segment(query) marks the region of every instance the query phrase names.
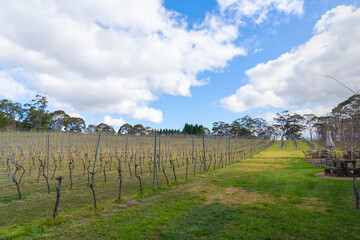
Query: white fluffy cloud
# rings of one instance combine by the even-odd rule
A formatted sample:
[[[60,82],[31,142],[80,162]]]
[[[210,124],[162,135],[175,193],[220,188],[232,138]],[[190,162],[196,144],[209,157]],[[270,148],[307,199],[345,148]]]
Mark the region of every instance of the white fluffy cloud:
[[[292,109],[292,112],[298,114],[302,115],[307,114],[314,114],[317,116],[325,116],[331,113],[332,107],[316,106],[318,107],[312,108],[304,108]],[[268,112],[264,113],[257,117],[260,117],[264,119],[268,122],[273,122],[275,117],[277,116],[277,113],[275,112]]]
[[[83,0],[75,1],[39,1],[14,0],[1,2],[0,11],[0,67],[5,68],[9,74],[1,76],[1,83],[7,87],[7,94],[0,92],[4,96],[9,97],[15,94],[22,94],[30,89],[44,94],[79,112],[123,114],[135,119],[159,123],[164,119],[161,110],[148,107],[149,103],[156,100],[159,94],[190,96],[190,87],[205,84],[196,78],[197,74],[206,70],[212,71],[224,68],[233,57],[246,54],[244,49],[233,44],[239,34],[237,26],[218,21],[214,23],[206,19],[202,25],[189,30],[184,17],[163,7],[163,0],[137,0],[129,1],[123,0],[87,1]],[[24,77],[18,78],[10,73],[14,68],[23,70]]]
[[[222,12],[234,12],[239,22],[245,17],[255,18],[255,23],[262,23],[266,19],[269,12],[275,10],[275,11],[284,13],[288,15],[293,14],[298,15],[302,15],[304,10],[303,8],[304,2],[303,0],[217,0],[219,5]]]
[[[218,0],[221,13],[207,13],[203,22],[193,26],[187,26],[186,17],[164,8],[162,0],[82,0],[42,1],[13,0],[2,2],[0,8],[0,69],[5,69],[0,74],[2,87],[0,95],[9,98],[34,92],[47,94],[51,106],[62,106],[72,112],[118,114],[125,115],[131,118],[159,123],[163,120],[162,111],[148,106],[162,94],[190,96],[190,87],[206,84],[196,76],[203,71],[215,71],[223,69],[234,56],[246,55],[246,50],[235,43],[240,34],[238,22],[231,21],[234,10],[239,20],[243,17],[254,19],[258,23],[265,19],[269,11],[283,12],[287,14],[301,14],[303,10],[303,0],[273,0],[269,1],[231,0]],[[22,72],[21,76],[13,74],[16,69]],[[273,97],[269,91],[269,98]]]
[[[124,118],[115,119],[108,115],[107,114],[104,118],[103,122],[106,124],[107,124],[116,128],[117,126],[117,128],[122,126],[122,125],[126,123],[123,119]]]
[[[360,25],[360,9],[353,6],[339,6],[325,13],[314,27],[314,36],[304,44],[295,48],[290,52],[286,53],[274,60],[265,63],[261,63],[245,72],[248,77],[249,83],[239,88],[235,94],[221,99],[221,103],[223,107],[237,113],[245,111],[252,108],[259,108],[267,106],[280,107],[286,106],[295,109],[307,107],[314,109],[321,106],[324,108],[332,107],[347,97],[351,95],[350,91],[331,79],[323,76],[329,75],[334,77],[353,89],[359,90],[360,82],[360,28],[355,26]]]
[[[11,74],[5,71],[0,71],[0,84],[1,82],[0,91],[0,95],[5,97],[6,98],[10,98],[17,99],[21,97],[22,95],[26,95],[31,93],[31,91],[27,90],[25,86],[22,84],[18,82],[14,81],[14,80],[11,75]]]
[[[318,116],[324,116],[330,114],[332,109],[331,107],[318,106],[312,109],[308,108],[300,109],[295,110],[295,113],[302,115],[307,114],[314,114]]]

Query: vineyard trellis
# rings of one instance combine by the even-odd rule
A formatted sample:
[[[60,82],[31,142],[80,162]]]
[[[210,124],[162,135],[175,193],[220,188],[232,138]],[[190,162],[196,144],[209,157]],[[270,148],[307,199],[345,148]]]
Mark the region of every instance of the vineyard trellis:
[[[229,165],[249,157],[267,148],[272,144],[272,140],[252,139],[219,138],[212,136],[197,137],[183,136],[132,136],[110,135],[95,135],[60,133],[9,132],[2,132],[1,136],[0,149],[0,199],[19,197],[20,200],[22,196],[36,192],[50,193],[52,191],[60,193],[60,189],[78,188],[82,186],[87,186],[91,188],[95,208],[97,203],[95,197],[97,184],[116,185],[117,190],[113,197],[121,199],[123,187],[128,184],[137,188],[139,192],[150,187],[154,188],[176,182],[180,179],[188,179],[192,176]],[[57,197],[56,210],[60,202]]]

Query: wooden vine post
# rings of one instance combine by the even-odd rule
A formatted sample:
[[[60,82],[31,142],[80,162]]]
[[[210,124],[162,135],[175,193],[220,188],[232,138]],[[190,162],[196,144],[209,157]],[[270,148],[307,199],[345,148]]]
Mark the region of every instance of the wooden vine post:
[[[143,194],[143,190],[142,186],[141,177],[137,174],[137,170],[138,164],[135,164],[135,175],[138,179],[140,187],[141,193],[142,194]]]
[[[161,167],[160,169],[161,155],[161,139],[159,136],[159,152],[158,165],[158,169],[159,173],[160,171]]]
[[[157,140],[156,142],[157,133],[155,129],[155,134],[154,149],[154,159],[153,174],[153,190],[155,190],[155,186],[156,174],[156,144]]]
[[[50,155],[49,150],[49,139],[50,139],[48,134],[47,139],[47,178],[49,181],[49,158],[50,160],[49,153]]]
[[[97,208],[96,203],[96,197],[95,192],[93,187],[94,181],[95,169],[97,157],[99,145],[101,135],[99,135],[96,148],[95,158],[93,167],[93,171],[91,173],[92,176],[90,186],[91,189],[93,194],[94,203],[94,207]]]
[[[230,138],[229,136],[228,143],[228,154],[229,166],[231,164],[231,160],[230,149]]]
[[[204,165],[204,172],[206,172],[206,155],[205,140],[205,136],[203,136],[203,151]]]
[[[119,178],[120,182],[119,184],[119,188],[118,199],[120,200],[121,197],[122,183],[123,182],[122,175],[121,163],[119,163],[119,166],[117,170],[118,170]]]

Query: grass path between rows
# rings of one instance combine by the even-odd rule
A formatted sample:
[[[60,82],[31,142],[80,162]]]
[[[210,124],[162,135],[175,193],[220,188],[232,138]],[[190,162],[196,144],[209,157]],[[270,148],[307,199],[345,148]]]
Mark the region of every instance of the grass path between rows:
[[[305,162],[301,151],[308,148],[300,141],[298,151],[292,141],[286,141],[283,150],[280,150],[280,142],[276,142],[271,148],[239,163],[200,175],[189,181],[171,185],[155,191],[146,190],[142,196],[138,194],[127,196],[121,201],[112,200],[100,203],[97,210],[89,206],[61,213],[56,221],[50,219],[33,221],[25,224],[21,223],[3,228],[0,225],[0,238],[15,239],[360,239],[360,211],[353,208],[353,182],[330,179],[321,179],[314,176],[320,170]]]

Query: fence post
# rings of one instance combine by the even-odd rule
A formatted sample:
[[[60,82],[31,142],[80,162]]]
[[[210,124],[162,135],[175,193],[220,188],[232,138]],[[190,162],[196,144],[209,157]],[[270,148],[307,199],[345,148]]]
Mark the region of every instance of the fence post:
[[[244,145],[244,139],[241,139],[242,151],[242,155],[241,159],[244,160],[245,158]]]
[[[157,133],[155,129],[155,134],[154,149],[154,160],[153,175],[153,190],[155,190],[155,186],[156,170],[156,135]]]
[[[253,155],[253,141],[251,138],[250,147],[250,159]]]
[[[126,141],[125,152],[125,167],[127,163],[128,149],[128,137],[126,137]]]
[[[93,172],[95,172],[95,168],[97,159],[99,144],[101,135],[99,135],[96,148],[95,157],[93,168]],[[92,179],[91,181],[93,185],[94,182],[94,175],[92,175]]]
[[[68,156],[67,163],[69,166],[70,158],[70,132],[68,135]]]
[[[50,160],[49,155],[49,134],[47,137],[47,179],[49,179],[49,158]]]
[[[229,136],[228,143],[228,151],[229,165],[231,164],[230,148],[230,138]]]
[[[10,184],[10,179],[12,179],[14,176],[16,165],[16,155],[17,151],[18,141],[16,140],[15,148],[14,155],[14,159],[13,170],[13,174],[11,178],[7,178],[9,179],[8,180]],[[10,168],[9,171],[10,173]]]
[[[161,139],[159,136],[159,153],[158,166],[158,170],[160,173],[160,169],[161,155]]]
[[[356,178],[354,175],[353,179],[354,191],[354,200],[355,208],[358,209],[359,209],[359,190],[356,184]]]
[[[205,141],[205,136],[203,136],[203,148],[204,162],[204,172],[206,172],[206,156]]]
[[[165,147],[164,151],[165,149],[164,156],[164,161],[162,162],[166,163],[167,159],[167,147],[166,138],[165,141]]]
[[[194,163],[194,138],[193,136],[192,143],[192,163]]]

